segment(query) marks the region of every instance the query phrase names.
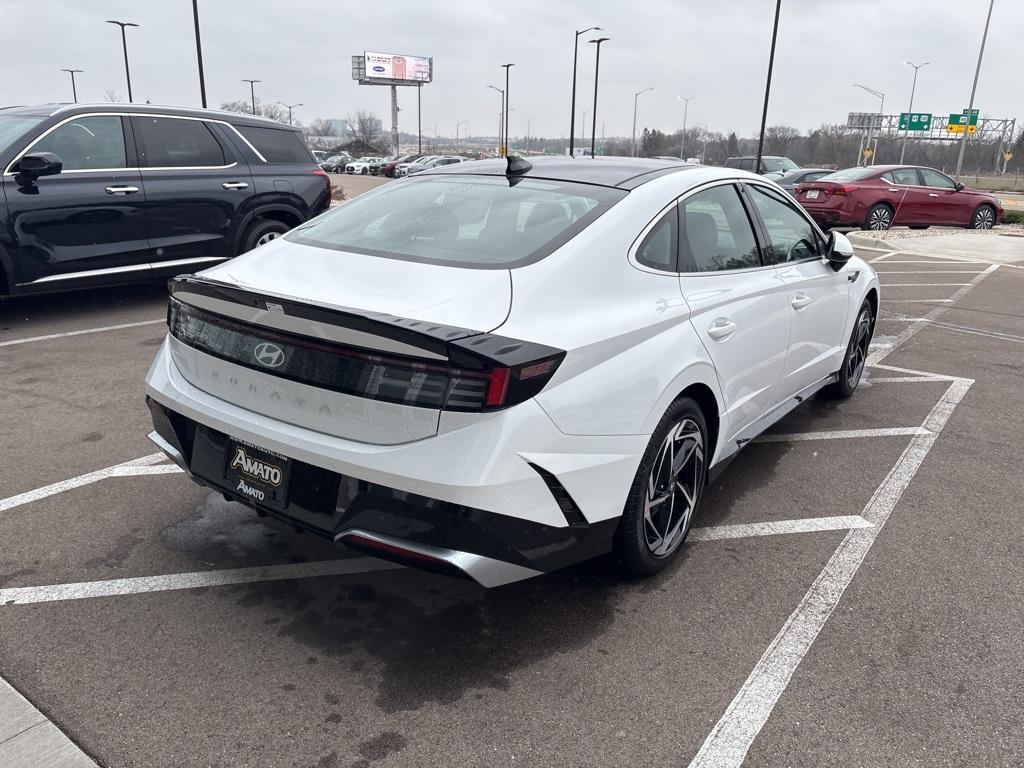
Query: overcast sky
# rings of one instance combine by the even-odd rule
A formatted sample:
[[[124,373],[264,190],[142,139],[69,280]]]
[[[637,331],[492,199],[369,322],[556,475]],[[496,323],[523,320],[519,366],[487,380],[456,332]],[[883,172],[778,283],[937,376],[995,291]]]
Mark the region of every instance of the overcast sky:
[[[504,86],[500,63],[511,62],[511,135],[523,135],[531,118],[533,135],[568,135],[573,31],[597,24],[611,40],[602,46],[598,134],[604,121],[608,136],[630,134],[634,92],[651,85],[657,90],[640,96],[639,125],[677,131],[683,119],[679,96],[691,96],[688,124],[753,136],[759,126],[774,7],[774,0],[503,0],[348,2],[321,0],[199,0],[209,105],[249,98],[247,78],[261,79],[256,96],[267,101],[302,102],[295,115],[306,123],[316,117],[339,118],[359,108],[375,111],[389,127],[388,88],[359,86],[351,77],[350,56],[365,50],[434,56],[435,82],[423,88],[423,132],[453,135],[456,121],[468,120],[470,134],[495,134],[500,96],[485,85]],[[946,114],[966,108],[989,0],[783,0],[769,123],[794,125],[803,132],[824,122],[845,122],[848,111],[876,111],[879,100],[850,85],[856,81],[886,93],[886,112],[906,111],[913,71],[901,61],[932,62],[919,76],[914,110]],[[190,0],[0,0],[0,26],[4,31],[4,75],[0,80],[0,104],[25,104],[71,100],[70,80],[61,68],[79,68],[79,100],[103,101],[107,89],[126,96],[119,29],[103,21],[116,18],[142,25],[128,31],[134,100],[196,107],[200,103]],[[976,103],[984,116],[1024,118],[1024,90],[1021,86],[1020,33],[1024,28],[1024,0],[996,0]],[[594,52],[582,35],[577,109],[592,109]],[[415,90],[399,89],[401,130],[416,131]]]

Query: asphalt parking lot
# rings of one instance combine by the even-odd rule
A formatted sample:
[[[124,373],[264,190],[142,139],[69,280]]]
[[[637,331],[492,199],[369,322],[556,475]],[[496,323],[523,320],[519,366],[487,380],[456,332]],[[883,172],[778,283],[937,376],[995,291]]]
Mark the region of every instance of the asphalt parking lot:
[[[158,284],[15,301],[0,306],[0,459],[0,675],[101,766],[597,766],[860,765],[1020,765],[1024,760],[1022,676],[1024,661],[1021,435],[1024,422],[1024,270],[1014,266],[864,250],[882,275],[883,305],[865,386],[848,402],[812,399],[743,453],[708,493],[702,516],[676,565],[650,581],[623,581],[601,560],[497,590],[395,567],[311,539],[267,528],[250,512],[190,483],[150,445],[142,379],[164,334],[164,289]],[[0,765],[13,765],[20,732],[0,716]]]

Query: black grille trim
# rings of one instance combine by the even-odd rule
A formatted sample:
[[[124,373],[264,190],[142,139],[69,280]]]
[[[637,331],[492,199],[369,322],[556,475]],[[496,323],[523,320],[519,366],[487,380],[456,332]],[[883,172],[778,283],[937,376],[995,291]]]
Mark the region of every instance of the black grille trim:
[[[574,527],[587,526],[588,522],[569,492],[553,474],[532,462],[527,462],[531,468],[535,470],[545,482],[569,525]]]

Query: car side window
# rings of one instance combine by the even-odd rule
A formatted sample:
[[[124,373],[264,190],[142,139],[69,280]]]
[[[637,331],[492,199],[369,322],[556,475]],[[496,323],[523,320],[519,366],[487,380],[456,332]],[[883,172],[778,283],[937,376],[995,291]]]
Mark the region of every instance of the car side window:
[[[755,161],[752,159],[744,159],[739,162],[739,167],[744,170],[752,171],[754,169],[754,165]]]
[[[125,142],[121,118],[117,116],[89,116],[75,119],[60,126],[34,144],[29,151],[33,153],[40,152],[51,152],[61,159],[64,171],[81,170],[118,169],[127,168]]]
[[[141,139],[140,159],[144,168],[220,167],[226,164],[224,151],[205,121],[161,117],[137,116],[133,123]]]
[[[760,256],[752,225],[735,186],[726,183],[695,194],[683,201],[680,212],[680,271],[707,272],[761,267]]]
[[[674,205],[648,233],[637,250],[635,256],[637,262],[643,265],[657,270],[673,272],[677,272],[678,214],[677,209]]]
[[[801,183],[805,183],[815,181],[832,172],[829,171],[821,171],[807,174],[804,176]]]
[[[769,251],[767,261],[775,264],[800,261],[807,259],[820,257],[820,245],[818,237],[812,224],[790,203],[758,186],[750,185],[748,189],[755,206],[767,230],[769,241]]]
[[[890,171],[883,174],[882,178],[887,182],[896,185],[910,185],[915,186],[920,184],[916,169],[904,168]]]
[[[956,189],[956,184],[952,179],[937,171],[921,167],[920,171],[924,185],[930,187],[950,189]]]

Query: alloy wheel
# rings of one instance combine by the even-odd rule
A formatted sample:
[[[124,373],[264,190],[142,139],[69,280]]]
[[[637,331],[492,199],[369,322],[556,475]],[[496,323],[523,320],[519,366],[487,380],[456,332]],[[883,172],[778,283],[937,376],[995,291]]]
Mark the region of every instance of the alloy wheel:
[[[979,229],[992,229],[994,225],[994,214],[991,208],[983,207],[976,211],[974,218],[974,228]]]
[[[697,424],[692,418],[685,418],[669,431],[655,458],[648,480],[647,494],[644,503],[644,530],[647,546],[656,557],[666,557],[675,551],[688,528],[703,485],[705,455],[703,434]]]
[[[277,238],[280,237],[281,233],[275,232],[267,232],[259,238],[256,243],[256,247],[264,245]]]
[[[865,310],[860,315],[855,333],[855,342],[848,359],[845,373],[850,390],[856,388],[862,375],[865,366],[872,334],[871,313]]]
[[[892,222],[892,215],[888,208],[880,207],[871,211],[868,222],[869,229],[874,230],[888,230]]]

